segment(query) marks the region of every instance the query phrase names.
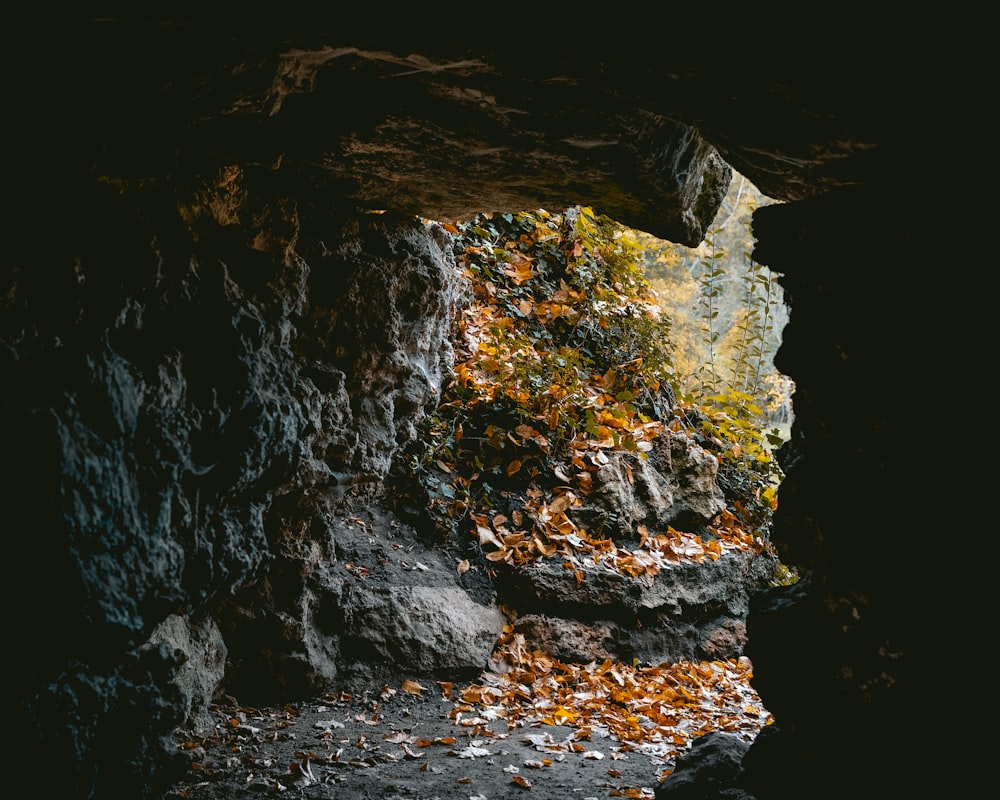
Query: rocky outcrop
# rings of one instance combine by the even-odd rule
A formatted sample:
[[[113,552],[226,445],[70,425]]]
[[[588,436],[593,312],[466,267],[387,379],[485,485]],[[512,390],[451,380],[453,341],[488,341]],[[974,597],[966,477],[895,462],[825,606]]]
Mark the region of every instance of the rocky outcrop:
[[[751,551],[726,554],[715,561],[680,563],[663,570],[651,579],[637,580],[610,569],[597,567],[585,570],[582,582],[561,564],[543,561],[521,567],[502,583],[501,595],[516,600],[520,616],[514,626],[529,640],[566,662],[585,662],[610,657],[631,664],[635,659],[648,664],[672,663],[684,660],[724,660],[742,655],[746,644],[746,620],[751,596],[767,586],[775,571],[773,558]],[[587,626],[599,632],[582,633]],[[594,638],[594,645],[582,644]]]
[[[782,451],[786,472],[774,541],[808,579],[789,595],[767,596],[749,615],[747,649],[776,730],[750,747],[737,778],[756,798],[886,796],[924,787],[913,757],[925,747],[923,707],[936,656],[959,651],[945,632],[923,626],[952,595],[927,591],[926,553],[939,536],[905,515],[928,484],[926,430],[937,412],[913,387],[926,385],[927,326],[940,299],[913,271],[926,259],[926,225],[885,210],[915,192],[914,153],[926,159],[928,103],[912,99],[933,84],[917,79],[893,87],[892,102],[866,59],[734,65],[712,53],[688,63],[635,41],[586,49],[568,33],[526,54],[505,42],[474,47],[443,30],[419,38],[392,19],[368,28],[270,10],[266,25],[244,17],[216,27],[190,19],[100,19],[72,26],[32,20],[9,47],[10,169],[0,305],[0,493],[10,570],[3,599],[10,642],[17,768],[49,777],[48,791],[63,797],[154,797],[172,780],[169,733],[207,699],[211,684],[193,679],[196,663],[211,677],[224,657],[241,681],[265,663],[271,691],[297,691],[336,674],[351,653],[360,679],[378,677],[386,659],[404,653],[418,663],[472,665],[498,621],[474,575],[431,593],[399,562],[391,591],[370,592],[354,569],[385,567],[364,542],[345,546],[343,503],[373,500],[398,448],[407,442],[449,362],[445,323],[462,290],[449,279],[440,231],[413,216],[440,220],[482,212],[587,203],[626,224],[681,243],[696,244],[710,226],[734,167],[781,204],[756,214],[757,259],[780,273],[793,311],[778,366],[796,382],[794,441]],[[410,625],[389,637],[367,625],[366,608],[397,609],[411,607]],[[464,617],[449,635],[432,636],[425,617],[453,613]],[[54,81],[41,84],[24,73],[44,53]],[[739,613],[745,598],[697,599]],[[419,562],[443,577],[448,565],[429,556]],[[188,662],[172,647],[186,638]]]

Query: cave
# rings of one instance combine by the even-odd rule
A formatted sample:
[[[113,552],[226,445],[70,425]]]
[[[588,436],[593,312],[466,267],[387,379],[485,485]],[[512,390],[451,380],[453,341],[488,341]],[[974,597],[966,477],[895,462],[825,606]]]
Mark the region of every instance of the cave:
[[[691,247],[703,240],[735,170],[777,202],[754,214],[755,259],[779,274],[791,315],[776,363],[795,382],[794,421],[773,535],[781,557],[804,577],[794,586],[761,594],[747,622],[756,686],[778,723],[746,751],[740,796],[707,786],[690,797],[926,797],[943,772],[927,755],[949,746],[937,669],[960,651],[948,615],[957,613],[958,575],[937,563],[952,524],[947,485],[958,482],[943,420],[952,416],[929,354],[957,350],[961,326],[942,325],[941,278],[926,278],[929,228],[946,224],[913,201],[936,190],[944,139],[931,120],[932,68],[847,31],[834,43],[804,36],[763,56],[662,47],[662,31],[586,45],[567,26],[530,48],[453,30],[439,19],[428,33],[397,18],[354,20],[275,9],[269,19],[203,20],[196,15],[17,20],[8,52],[7,193],[0,350],[6,579],[7,685],[14,688],[11,766],[62,798],[159,798],[174,776],[168,738],[184,709],[169,688],[179,666],[153,634],[180,617],[195,631],[263,581],[277,604],[296,564],[274,544],[278,521],[295,530],[294,547],[310,546],[302,499],[376,487],[449,362],[440,344],[450,288],[435,278],[394,284],[379,265],[444,245],[419,233],[412,220],[460,220],[476,214],[586,204],[630,227]],[[362,385],[348,340],[381,342],[380,307],[409,305],[412,338],[424,343],[406,384]],[[351,251],[372,268],[351,283],[335,276],[336,254]],[[295,332],[307,299],[326,314],[304,337]],[[286,694],[304,691],[286,660]]]

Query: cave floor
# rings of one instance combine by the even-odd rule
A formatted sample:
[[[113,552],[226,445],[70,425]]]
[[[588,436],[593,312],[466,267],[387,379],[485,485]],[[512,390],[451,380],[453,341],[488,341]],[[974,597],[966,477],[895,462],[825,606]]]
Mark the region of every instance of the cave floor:
[[[385,693],[375,698],[326,695],[311,702],[260,710],[237,705],[212,707],[218,721],[215,734],[201,738],[179,731],[176,744],[192,759],[188,775],[165,795],[165,800],[219,800],[223,798],[285,796],[333,799],[379,798],[383,800],[495,800],[526,795],[534,800],[564,800],[614,797],[653,798],[653,789],[672,768],[674,759],[661,748],[630,745],[606,734],[581,735],[580,727],[521,722],[513,726],[504,719],[487,720],[440,694]]]

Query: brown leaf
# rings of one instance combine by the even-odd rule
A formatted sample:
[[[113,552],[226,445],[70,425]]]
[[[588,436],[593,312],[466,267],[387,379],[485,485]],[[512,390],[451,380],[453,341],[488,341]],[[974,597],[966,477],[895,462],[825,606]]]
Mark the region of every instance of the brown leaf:
[[[401,687],[404,691],[412,695],[420,695],[425,688],[416,682],[407,679],[402,682]]]
[[[572,501],[572,495],[568,493],[554,498],[551,503],[548,504],[548,508],[551,513],[555,514],[563,511],[569,507]]]

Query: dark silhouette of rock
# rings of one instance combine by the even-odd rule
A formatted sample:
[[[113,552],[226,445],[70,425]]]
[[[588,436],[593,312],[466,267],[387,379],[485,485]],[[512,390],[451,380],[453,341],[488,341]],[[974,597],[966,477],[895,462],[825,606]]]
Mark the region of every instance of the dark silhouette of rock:
[[[679,760],[672,774],[656,790],[657,800],[753,800],[752,796],[747,793],[736,784],[742,768],[743,759],[750,745],[738,736],[725,733],[710,733],[694,741],[686,754]]]

